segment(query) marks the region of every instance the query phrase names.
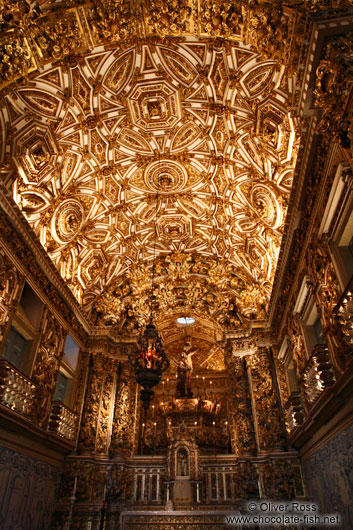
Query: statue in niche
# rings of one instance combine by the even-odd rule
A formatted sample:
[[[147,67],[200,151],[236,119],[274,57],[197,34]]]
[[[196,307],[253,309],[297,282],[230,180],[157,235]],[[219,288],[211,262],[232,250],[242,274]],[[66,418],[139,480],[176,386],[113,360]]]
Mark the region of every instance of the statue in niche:
[[[177,374],[176,397],[179,398],[192,398],[193,396],[191,389],[191,377],[193,370],[192,356],[199,350],[192,350],[191,341],[187,340],[184,345],[183,352],[182,350],[180,361],[177,367]]]
[[[177,476],[189,476],[189,475],[188,454],[186,448],[182,448],[178,450],[177,457]]]

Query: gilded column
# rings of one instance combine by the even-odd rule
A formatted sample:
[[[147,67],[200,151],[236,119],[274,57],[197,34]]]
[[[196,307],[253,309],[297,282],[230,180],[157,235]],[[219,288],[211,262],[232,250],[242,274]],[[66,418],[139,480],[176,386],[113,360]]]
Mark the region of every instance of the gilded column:
[[[287,322],[287,328],[290,341],[292,349],[293,362],[295,367],[298,383],[300,383],[303,371],[307,363],[307,359],[305,353],[304,339],[302,333],[301,329],[300,324],[296,316],[290,315]]]
[[[231,393],[230,397],[231,409],[230,417],[231,427],[231,441],[233,453],[237,456],[252,455],[256,453],[256,446],[254,426],[251,403],[251,396],[248,381],[246,366],[244,358],[237,357],[232,359],[230,366],[232,372],[231,379]]]
[[[32,376],[32,379],[36,386],[35,400],[33,405],[32,416],[35,423],[40,427],[45,428],[49,418],[51,403],[55,391],[57,375],[63,355],[64,342],[66,334],[63,328],[52,313],[47,309],[42,320],[41,336],[38,348]]]
[[[86,396],[82,417],[78,448],[82,452],[87,452],[104,455],[108,454],[110,444],[112,423],[113,407],[115,392],[116,370],[116,363],[111,359],[105,356],[101,353],[92,353],[87,385]]]
[[[334,311],[342,293],[333,263],[330,256],[328,244],[324,239],[313,242],[309,248],[307,260],[308,268],[313,284],[313,292],[315,296],[318,314],[320,317],[324,334],[328,344],[333,364],[337,373],[342,373],[349,355],[349,349],[344,340],[344,335],[342,327]]]
[[[134,448],[134,437],[136,417],[136,383],[129,375],[129,366],[123,365],[117,380],[117,385],[115,401],[110,452],[111,455],[117,455],[132,456]]]
[[[251,382],[256,419],[255,418],[258,436],[259,451],[286,450],[286,437],[283,418],[282,418],[279,405],[279,397],[277,391],[275,378],[269,353],[266,348],[259,348],[258,353],[254,355],[248,356],[247,361]]]
[[[80,417],[82,413],[86,386],[88,376],[90,353],[81,350],[79,355],[78,364],[76,372],[76,382],[74,392],[74,398],[73,409],[76,414]]]
[[[0,344],[6,339],[8,328],[9,328],[10,318],[14,311],[19,300],[20,295],[24,280],[2,250],[0,250]]]
[[[276,369],[279,389],[282,406],[284,407],[288,400],[290,395],[290,390],[289,390],[286,378],[286,369],[283,362],[277,357],[277,351],[274,357],[274,361]]]

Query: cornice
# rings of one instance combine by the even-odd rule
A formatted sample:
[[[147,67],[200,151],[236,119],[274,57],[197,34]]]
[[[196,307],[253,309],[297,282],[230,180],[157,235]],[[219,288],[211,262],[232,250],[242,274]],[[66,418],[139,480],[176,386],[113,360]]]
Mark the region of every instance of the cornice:
[[[37,239],[22,213],[9,195],[8,191],[0,183],[0,205],[8,220],[24,242],[33,255],[37,264],[49,281],[55,288],[67,306],[75,316],[86,333],[91,334],[91,325],[78,303],[51,261],[49,257]]]
[[[301,67],[305,69],[302,78],[301,94],[297,108],[304,134],[302,138],[297,160],[294,179],[296,186],[292,191],[282,242],[271,299],[269,313],[269,321],[272,328],[274,324],[278,305],[295,247],[295,231],[303,228],[303,217],[305,209],[301,204],[307,197],[305,196],[308,180],[318,153],[317,147],[322,140],[318,133],[318,126],[322,111],[314,106],[312,93],[316,77],[316,69],[323,53],[323,46],[326,38],[333,37],[338,34],[344,34],[353,30],[353,17],[352,10],[347,10],[344,16],[328,17],[312,21],[310,36],[306,54],[306,63]],[[332,169],[332,163],[339,147],[331,144],[328,149],[331,153],[326,159],[326,166],[320,182],[320,187],[314,198],[315,203],[311,211],[309,223],[312,227],[308,230],[308,218],[306,223],[305,236],[305,242],[301,241],[300,264],[297,259],[296,273],[295,278],[297,278],[305,255],[304,251],[311,236],[312,229],[320,204],[325,193],[325,186],[329,173]],[[288,294],[286,308],[292,296],[296,280],[292,278],[291,289]],[[282,316],[286,314],[287,309],[282,312]],[[282,317],[282,328],[284,320]]]

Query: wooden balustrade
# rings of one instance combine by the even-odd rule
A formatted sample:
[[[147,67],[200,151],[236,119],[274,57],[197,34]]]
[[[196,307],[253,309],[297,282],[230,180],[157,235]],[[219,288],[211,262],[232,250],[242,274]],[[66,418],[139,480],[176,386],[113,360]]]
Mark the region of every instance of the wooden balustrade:
[[[340,300],[335,309],[339,321],[342,327],[342,330],[345,336],[345,340],[348,345],[353,349],[353,277],[352,277]]]
[[[0,403],[8,408],[26,416],[30,416],[31,410],[35,395],[35,390],[36,386],[33,382],[6,360],[0,360]]]
[[[49,423],[48,427],[48,431],[60,437],[70,441],[74,441],[76,437],[77,431],[78,422],[78,418],[77,414],[72,411],[61,402],[59,401],[53,401],[52,403]]]
[[[314,403],[326,388],[332,385],[335,379],[329,352],[328,348],[326,344],[317,344],[314,348],[310,358],[303,372],[303,379],[305,394],[309,405],[313,405]]]
[[[304,420],[304,409],[302,399],[300,392],[292,392],[290,396],[285,405],[286,417],[286,421],[287,431],[290,433],[297,427],[303,424]]]

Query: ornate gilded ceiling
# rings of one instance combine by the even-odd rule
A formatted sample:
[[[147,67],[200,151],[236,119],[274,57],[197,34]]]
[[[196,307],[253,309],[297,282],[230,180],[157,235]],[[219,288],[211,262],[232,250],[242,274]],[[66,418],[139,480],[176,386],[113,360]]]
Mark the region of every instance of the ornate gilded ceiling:
[[[244,33],[245,26],[237,26],[245,16],[245,11],[228,8],[226,21],[233,20],[233,37],[229,40],[213,38],[227,35],[205,11],[201,18],[210,37],[190,35],[160,38],[156,36],[102,46],[101,40],[118,41],[110,33],[104,34],[104,24],[114,24],[98,7],[86,12],[90,23],[90,35],[97,46],[76,55],[67,47],[63,52],[58,43],[57,60],[45,62],[25,80],[8,86],[2,99],[1,118],[8,154],[15,165],[17,174],[12,184],[13,197],[69,287],[96,324],[130,323],[128,329],[144,322],[149,312],[152,262],[155,269],[155,310],[170,315],[185,313],[205,315],[223,329],[241,326],[248,320],[265,320],[278,258],[291,189],[298,142],[296,123],[289,113],[291,101],[287,73],[282,61],[288,42],[281,43],[283,53],[269,58],[259,43],[253,42],[256,32]],[[67,34],[70,43],[88,37],[81,28],[77,36],[68,22],[73,34]],[[56,59],[53,46],[45,48],[43,39],[38,41],[44,55]],[[162,16],[151,25],[164,37]],[[189,25],[185,11],[183,24]]]
[[[171,253],[197,254],[213,269],[220,267],[220,259],[227,262],[228,283],[242,311],[263,318],[270,295],[293,176],[295,128],[287,111],[285,95],[279,88],[282,74],[274,61],[264,60],[249,49],[229,43],[226,49],[209,42],[187,39],[177,44],[138,45],[106,52],[98,51],[64,65],[48,66],[44,72],[33,77],[29,86],[18,86],[7,95],[4,118],[13,132],[13,155],[19,172],[14,185],[14,198],[78,300],[90,309],[96,299],[111,285],[119,284],[136,264],[151,262],[154,255],[165,256]]]

